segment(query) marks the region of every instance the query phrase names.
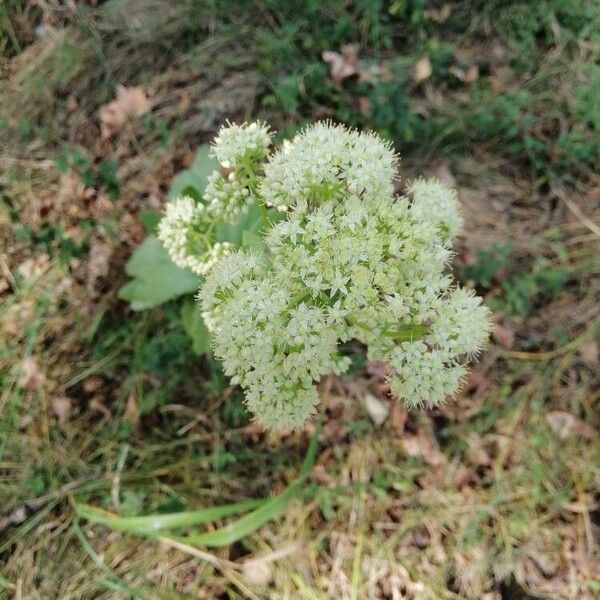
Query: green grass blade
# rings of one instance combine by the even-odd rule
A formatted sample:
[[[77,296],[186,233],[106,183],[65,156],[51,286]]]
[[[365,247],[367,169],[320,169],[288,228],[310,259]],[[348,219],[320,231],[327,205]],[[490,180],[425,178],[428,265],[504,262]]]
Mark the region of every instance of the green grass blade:
[[[242,517],[236,521],[214,531],[210,532],[174,538],[177,541],[191,545],[198,545],[218,547],[228,545],[259,529],[262,525],[278,516],[285,508],[290,500],[303,492],[302,484],[307,478],[314,464],[316,458],[318,443],[318,439],[321,429],[321,421],[319,421],[310,442],[308,450],[302,466],[301,475],[295,480],[279,495],[268,501],[262,506]]]
[[[102,509],[85,504],[75,503],[76,514],[94,523],[104,525],[111,528],[131,533],[142,533],[146,534],[166,529],[172,529],[203,524],[228,516],[254,509],[266,502],[262,499],[255,500],[254,499],[236,503],[196,510],[134,517],[123,517]]]
[[[301,492],[300,483],[305,480],[304,476],[297,479],[291,484],[279,495],[268,501],[262,506],[232,523],[210,532],[190,535],[182,537],[175,537],[174,540],[191,545],[197,545],[218,547],[228,545],[240,539],[257,530],[265,523],[279,515],[291,499]]]
[[[307,452],[303,462],[301,471],[302,475],[308,475],[312,469],[315,461],[318,448],[318,439],[320,435],[323,421],[322,415],[317,422],[315,428],[315,430],[311,438]]]
[[[154,537],[162,537],[186,544],[218,547],[228,545],[246,536],[260,528],[265,523],[279,515],[285,508],[291,499],[304,493],[302,485],[307,478],[315,462],[321,425],[319,420],[312,437],[302,465],[301,474],[279,495],[269,500],[252,500],[194,511],[133,517],[122,517],[101,509],[85,504],[75,504],[75,509],[78,516],[91,522],[129,533]],[[223,517],[247,511],[253,511],[237,520],[214,531],[183,536],[167,536],[157,533],[164,529],[172,529],[197,525],[216,520]]]

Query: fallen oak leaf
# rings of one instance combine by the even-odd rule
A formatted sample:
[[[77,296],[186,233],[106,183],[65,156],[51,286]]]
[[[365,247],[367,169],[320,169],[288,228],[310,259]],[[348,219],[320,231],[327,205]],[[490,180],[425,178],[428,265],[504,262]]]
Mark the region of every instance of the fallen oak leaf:
[[[119,84],[117,87],[116,99],[102,106],[99,111],[99,116],[101,124],[101,137],[106,140],[122,129],[128,120],[139,117],[147,112],[151,106],[145,93],[141,87],[134,87],[128,88]]]
[[[333,51],[324,51],[322,54],[322,59],[329,64],[330,70],[330,75],[334,82],[340,83],[347,78],[358,74],[358,57],[356,44],[348,44],[342,47],[341,54]]]

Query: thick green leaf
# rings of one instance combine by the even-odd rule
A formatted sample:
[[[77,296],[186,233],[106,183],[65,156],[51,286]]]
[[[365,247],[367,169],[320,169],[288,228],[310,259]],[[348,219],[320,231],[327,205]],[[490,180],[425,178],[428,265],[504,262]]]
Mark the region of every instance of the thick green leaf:
[[[181,310],[181,317],[183,328],[192,341],[192,348],[195,354],[200,355],[207,353],[210,349],[210,334],[203,320],[198,304],[192,300],[186,300],[183,304]]]
[[[162,217],[161,213],[159,211],[151,209],[142,209],[139,214],[139,218],[146,231],[147,234],[151,235],[155,235],[157,231],[158,225]]]
[[[262,228],[264,227],[263,214],[259,206],[255,204],[250,206],[248,211],[242,214],[236,223],[220,223],[217,227],[217,242],[228,242],[240,247],[243,246],[244,235],[250,233],[256,234],[257,236],[263,233]]]
[[[184,294],[196,291],[200,284],[200,277],[188,270],[182,269],[174,264],[159,240],[153,236],[148,236],[134,252],[126,266],[126,271],[133,279],[122,287],[119,293],[119,298],[129,301],[133,310],[142,310],[154,307]]]
[[[197,200],[201,199],[206,186],[208,177],[212,172],[218,168],[218,164],[217,160],[209,155],[210,147],[206,144],[200,146],[190,167],[180,172],[173,180],[171,184],[169,194],[170,198],[176,198],[183,195],[188,195]]]

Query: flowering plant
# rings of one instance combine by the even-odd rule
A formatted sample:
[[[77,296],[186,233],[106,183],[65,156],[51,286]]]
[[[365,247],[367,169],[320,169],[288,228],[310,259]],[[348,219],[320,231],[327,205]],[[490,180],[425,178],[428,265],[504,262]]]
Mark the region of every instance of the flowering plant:
[[[349,368],[350,360],[340,352],[340,344],[355,338],[366,346],[368,359],[388,362],[392,368],[389,381],[392,392],[411,406],[436,405],[458,390],[466,372],[465,363],[479,352],[490,335],[489,312],[474,293],[456,285],[448,271],[453,238],[459,233],[462,224],[456,192],[436,180],[416,180],[409,185],[405,197],[394,194],[394,182],[399,161],[389,144],[373,133],[361,133],[328,123],[312,124],[273,152],[271,131],[261,123],[223,126],[211,149],[220,166],[209,177],[202,199],[183,196],[169,202],[158,228],[158,236],[174,263],[205,277],[197,297],[207,326],[212,335],[214,354],[222,361],[225,373],[244,388],[247,407],[264,427],[300,426],[314,413],[318,400],[316,384],[325,373],[341,374]],[[263,216],[263,240],[240,248],[231,243],[218,241],[218,224],[234,222],[255,205]]]

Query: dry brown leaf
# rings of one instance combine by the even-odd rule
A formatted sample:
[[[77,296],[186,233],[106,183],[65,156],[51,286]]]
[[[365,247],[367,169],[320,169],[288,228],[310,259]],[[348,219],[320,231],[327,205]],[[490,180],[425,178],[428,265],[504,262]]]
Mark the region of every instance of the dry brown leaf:
[[[425,55],[417,60],[412,70],[411,74],[412,80],[418,83],[427,79],[431,76],[432,72],[432,67],[431,62],[429,56]]]
[[[92,394],[96,392],[102,388],[104,381],[102,377],[98,376],[95,376],[88,378],[84,381],[83,386],[84,391],[88,394]]]
[[[368,117],[370,114],[371,104],[371,100],[366,97],[362,96],[358,98],[358,104],[359,110],[363,116]]]
[[[50,260],[48,254],[40,254],[38,256],[24,260],[17,268],[18,273],[25,279],[28,279],[32,277],[36,277],[42,273],[46,268]]]
[[[353,44],[348,44],[343,46],[341,54],[333,51],[324,51],[322,54],[322,59],[329,64],[330,70],[330,75],[334,82],[340,83],[347,78],[358,74],[358,61],[357,46]]]
[[[114,205],[106,193],[99,192],[90,207],[90,211],[93,216],[98,219],[102,219],[106,217],[111,214],[114,210]]]
[[[494,327],[493,334],[494,338],[499,345],[506,349],[510,349],[513,348],[515,339],[515,333],[513,329],[506,324],[496,323]]]
[[[475,81],[479,78],[479,69],[477,65],[470,65],[467,69],[457,66],[452,66],[449,71],[459,80],[464,83],[471,83]]]
[[[484,446],[481,436],[475,432],[470,432],[467,437],[468,453],[468,458],[473,466],[489,465],[491,461],[490,455],[489,455]]]
[[[425,17],[435,22],[440,23],[444,23],[450,16],[452,12],[452,6],[447,3],[442,5],[439,9],[434,9],[434,8],[426,10],[423,13]]]
[[[34,390],[39,388],[43,383],[45,378],[39,367],[37,360],[32,356],[25,358],[22,364],[22,376],[20,382],[21,387],[28,390]]]
[[[386,403],[383,402],[371,393],[366,393],[362,399],[364,405],[370,418],[376,427],[380,427],[385,421],[389,413],[389,409]]]
[[[102,413],[106,417],[110,419],[111,415],[109,408],[105,405],[106,399],[103,394],[97,394],[92,397],[89,403],[89,408],[93,411]]]
[[[392,405],[391,414],[391,422],[394,429],[395,433],[399,436],[403,435],[405,428],[406,422],[408,417],[408,413],[405,407],[399,402],[395,401]]]
[[[57,417],[59,422],[62,423],[68,419],[72,413],[73,407],[71,399],[65,396],[61,396],[56,398],[52,400],[50,407],[53,414]]]
[[[101,124],[101,137],[106,140],[122,129],[128,120],[139,117],[149,110],[150,104],[146,95],[141,87],[134,87],[128,88],[122,85],[118,85],[116,99],[102,106],[99,111],[99,116]]]
[[[134,389],[132,389],[129,394],[125,407],[124,414],[125,419],[130,420],[132,423],[137,424],[140,416],[140,412],[137,399],[137,395]]]
[[[406,452],[409,456],[421,458],[428,464],[432,466],[438,466],[446,463],[446,458],[443,453],[439,450],[436,443],[431,434],[423,429],[419,429],[417,434],[406,435],[403,439],[403,445]]]

